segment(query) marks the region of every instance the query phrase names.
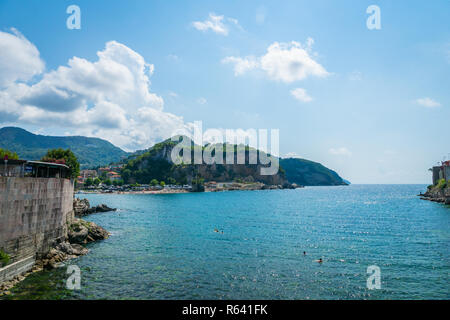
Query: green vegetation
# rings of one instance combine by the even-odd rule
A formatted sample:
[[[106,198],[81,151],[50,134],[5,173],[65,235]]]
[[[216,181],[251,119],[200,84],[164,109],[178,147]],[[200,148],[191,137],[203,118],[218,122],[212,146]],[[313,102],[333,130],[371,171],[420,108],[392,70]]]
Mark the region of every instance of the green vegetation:
[[[158,185],[159,181],[158,183],[158,180],[154,179],[152,179],[149,184],[152,186],[154,186]]]
[[[440,179],[437,184],[438,185],[436,185],[438,189],[444,189],[446,188],[448,184],[446,180],[444,179]]]
[[[98,177],[94,179],[93,182],[94,185],[97,186],[101,183],[101,181]]]
[[[329,185],[348,185],[336,172],[329,169],[319,163],[303,159],[295,158],[287,158],[285,159],[280,159],[280,166],[286,171],[286,177],[290,183],[294,183],[305,186],[313,186],[318,185],[322,186]]]
[[[19,158],[16,152],[12,152],[8,150],[0,148],[0,160],[2,160],[6,157],[4,156],[8,156],[8,159],[11,160],[18,160]]]
[[[160,186],[164,188],[165,184],[165,183],[166,182],[162,181],[158,184],[160,184]]]
[[[204,179],[198,177],[192,180],[192,191],[195,192],[201,192],[205,191],[204,183]]]
[[[128,153],[110,143],[108,141],[97,138],[91,138],[79,136],[72,136],[60,137],[37,135],[31,133],[23,129],[15,127],[5,127],[0,129],[0,148],[4,148],[15,151],[21,159],[32,160],[40,159],[46,154],[48,150],[54,148],[71,149],[78,159],[81,168],[84,169],[116,162],[126,157]]]
[[[10,259],[10,257],[7,253],[2,250],[4,249],[0,249],[0,267],[4,267],[5,266],[9,263]]]
[[[94,183],[93,179],[89,177],[89,178],[86,179],[84,183],[84,186],[89,187],[87,186],[92,186]]]
[[[124,183],[124,181],[122,180],[115,180],[111,183],[115,186],[122,186]]]
[[[168,139],[143,152],[130,156],[125,163],[125,167],[120,171],[125,183],[130,184],[137,182],[155,185],[155,181],[164,181],[169,184],[186,184],[198,176],[208,181],[262,182],[268,184],[284,184],[287,180],[292,183],[296,183],[300,185],[346,185],[347,183],[335,172],[318,163],[302,159],[291,158],[287,159],[280,159],[280,166],[278,174],[271,176],[261,176],[258,165],[248,164],[249,155],[251,150],[257,151],[249,146],[239,145],[223,145],[223,150],[229,149],[234,150],[234,158],[236,163],[238,151],[245,151],[245,166],[234,164],[216,164],[212,166],[203,164],[199,165],[190,163],[183,163],[176,165],[169,161],[171,157],[171,151],[178,142]],[[190,149],[191,153],[191,159],[194,159],[194,151],[207,148],[192,144]],[[260,157],[262,152],[258,152]]]
[[[69,149],[64,150],[60,148],[56,149],[52,149],[47,152],[45,156],[41,159],[42,161],[59,163],[61,159],[65,161],[62,162],[69,167],[70,171],[70,178],[76,179],[80,172],[80,166],[76,156],[73,152]]]

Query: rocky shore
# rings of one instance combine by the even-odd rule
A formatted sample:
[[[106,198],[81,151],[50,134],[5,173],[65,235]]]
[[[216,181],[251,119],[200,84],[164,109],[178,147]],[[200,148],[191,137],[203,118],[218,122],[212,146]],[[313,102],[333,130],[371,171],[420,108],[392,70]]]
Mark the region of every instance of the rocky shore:
[[[67,236],[65,240],[56,244],[49,252],[44,255],[36,257],[36,262],[31,270],[23,274],[17,276],[10,280],[0,284],[0,296],[10,294],[9,290],[28,276],[33,273],[41,271],[45,269],[50,270],[58,267],[60,263],[88,253],[90,251],[82,245],[95,241],[107,239],[110,235],[105,229],[92,222],[89,222],[75,217],[67,226]],[[105,205],[101,205],[91,208],[89,202],[85,199],[74,199],[74,212],[75,216],[82,216],[96,212],[102,212],[116,210],[108,207]]]
[[[419,194],[419,195],[423,200],[427,200],[447,204],[445,205],[450,205],[450,186],[443,188],[437,185],[433,186],[429,186],[427,190],[424,194]]]
[[[104,204],[101,204],[94,207],[91,207],[89,202],[87,199],[83,199],[75,198],[73,203],[74,211],[74,215],[77,217],[82,217],[91,214],[99,212],[103,212],[116,211],[116,208],[111,208]]]

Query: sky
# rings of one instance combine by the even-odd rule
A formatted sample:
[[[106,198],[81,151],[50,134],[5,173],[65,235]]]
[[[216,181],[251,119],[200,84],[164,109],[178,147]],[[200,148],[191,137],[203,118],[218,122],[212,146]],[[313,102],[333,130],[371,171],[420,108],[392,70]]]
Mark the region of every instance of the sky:
[[[203,129],[279,129],[280,155],[304,158],[322,163],[353,183],[431,183],[429,168],[450,155],[450,145],[446,133],[450,117],[450,1],[349,1],[164,1],[74,0],[68,1],[0,0],[0,126],[18,126],[35,133],[50,135],[83,135],[103,138],[128,151],[147,148],[181,129],[192,130],[194,121],[202,121]],[[71,4],[80,7],[80,29],[69,29],[66,22],[74,12],[65,12]],[[369,29],[367,23],[375,12],[366,10],[372,5],[379,7],[379,28]]]

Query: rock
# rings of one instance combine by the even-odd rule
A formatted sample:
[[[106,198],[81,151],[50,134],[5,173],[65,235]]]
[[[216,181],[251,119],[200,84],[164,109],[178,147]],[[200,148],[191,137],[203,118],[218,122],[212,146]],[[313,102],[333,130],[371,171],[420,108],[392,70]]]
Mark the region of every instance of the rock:
[[[104,204],[102,204],[95,207],[95,210],[96,208],[95,212],[102,212],[114,211],[118,210],[115,208],[111,208]]]
[[[93,240],[94,241],[106,239],[109,237],[109,233],[103,228],[99,226],[94,223],[91,223],[91,227],[89,231],[89,235]]]
[[[88,200],[87,199],[83,199],[75,198],[73,202],[73,204],[74,212],[75,216],[82,216],[87,214],[87,212],[90,208],[90,204]]]
[[[118,210],[115,208],[111,208],[104,204],[101,204],[94,207],[91,207],[89,201],[86,199],[81,199],[75,198],[73,204],[74,209],[74,213],[76,217],[81,217],[90,214],[98,212],[103,212],[114,211]]]
[[[73,223],[69,226],[69,230],[68,234],[69,242],[73,244],[84,244],[95,241],[100,240],[106,239],[109,237],[109,233],[103,228],[99,226],[92,222],[85,221],[81,219],[74,219]]]
[[[80,223],[76,220],[81,220],[76,218],[74,223],[73,223],[69,226],[68,239],[70,243],[74,243],[81,244],[87,243],[86,239],[89,233],[89,231],[87,227],[81,223]]]

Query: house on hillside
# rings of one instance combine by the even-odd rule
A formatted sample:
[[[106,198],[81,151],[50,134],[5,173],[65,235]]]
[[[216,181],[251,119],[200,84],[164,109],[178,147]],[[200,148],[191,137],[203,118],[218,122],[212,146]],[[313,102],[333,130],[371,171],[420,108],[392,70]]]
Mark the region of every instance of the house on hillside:
[[[437,184],[439,180],[443,179],[448,180],[450,180],[450,160],[445,161],[441,162],[441,165],[432,167],[429,171],[432,171],[432,179],[433,185]]]

